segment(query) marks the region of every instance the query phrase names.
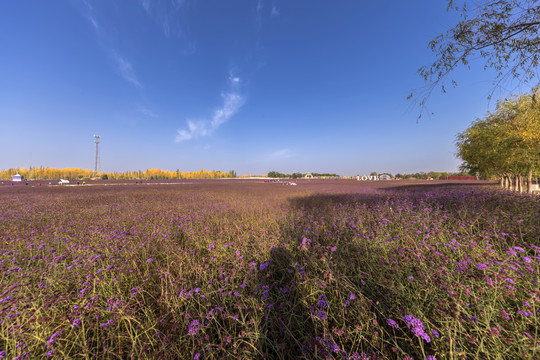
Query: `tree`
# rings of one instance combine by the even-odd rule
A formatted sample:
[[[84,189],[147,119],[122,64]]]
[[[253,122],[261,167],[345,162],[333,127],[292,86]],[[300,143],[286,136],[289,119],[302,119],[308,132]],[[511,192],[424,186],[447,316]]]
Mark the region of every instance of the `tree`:
[[[448,0],[448,10],[458,11],[462,20],[445,34],[438,35],[429,43],[429,47],[436,55],[436,59],[432,64],[421,67],[418,71],[420,75],[429,85],[410,94],[408,98],[420,98],[419,104],[423,109],[429,96],[436,87],[440,87],[441,91],[445,92],[445,85],[450,73],[461,65],[469,67],[469,60],[481,57],[484,61],[484,69],[491,68],[497,70],[495,88],[507,77],[514,77],[525,83],[532,80],[538,75],[538,71],[540,38],[539,34],[540,28],[540,6],[538,0],[478,0],[471,6],[471,1],[463,0],[459,7],[455,0]],[[451,85],[455,87],[457,83],[450,78]]]
[[[532,192],[532,176],[540,172],[540,90],[537,88],[529,94],[514,97],[498,103],[496,111],[487,115],[485,119],[479,119],[457,137],[458,156],[464,161],[461,169],[484,176],[490,176],[495,175],[501,178],[501,185],[512,190],[523,191],[525,178],[527,183],[527,192]]]

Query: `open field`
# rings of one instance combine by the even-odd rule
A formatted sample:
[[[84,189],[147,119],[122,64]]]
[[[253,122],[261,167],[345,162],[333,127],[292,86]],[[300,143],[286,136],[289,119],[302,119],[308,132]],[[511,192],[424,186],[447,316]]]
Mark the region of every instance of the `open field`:
[[[0,358],[163,359],[261,358],[276,359],[313,358],[351,359],[539,359],[540,197],[501,192],[496,185],[481,182],[401,181],[360,182],[349,180],[298,180],[298,187],[254,180],[191,180],[167,186],[152,183],[117,186],[0,186]]]

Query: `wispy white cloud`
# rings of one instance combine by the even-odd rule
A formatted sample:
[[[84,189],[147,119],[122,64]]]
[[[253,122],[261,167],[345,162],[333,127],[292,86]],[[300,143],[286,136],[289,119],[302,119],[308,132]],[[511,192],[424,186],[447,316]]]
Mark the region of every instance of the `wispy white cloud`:
[[[262,26],[262,16],[263,6],[263,2],[262,0],[258,0],[256,10],[256,15],[255,20],[257,29],[260,29]]]
[[[187,141],[196,138],[209,135],[210,128],[209,130],[208,122],[204,120],[201,121],[187,120],[188,129],[178,130],[175,140],[177,142]]]
[[[140,83],[130,62],[129,62],[115,52],[113,51],[112,55],[115,62],[118,70],[120,74],[124,79],[137,87],[142,87],[141,83]]]
[[[269,160],[283,159],[292,157],[293,155],[290,149],[280,149],[268,155]]]
[[[263,26],[263,16],[267,16],[269,10],[269,14],[271,18],[276,18],[280,16],[280,8],[277,7],[274,3],[270,6],[265,5],[263,0],[258,0],[257,2],[255,16],[255,23],[257,31],[261,30]]]
[[[86,18],[92,26],[98,39],[102,44],[103,48],[110,52],[115,66],[120,74],[124,79],[137,87],[142,87],[142,85],[138,79],[131,63],[123,57],[119,55],[112,43],[110,37],[107,33],[105,28],[99,20],[95,10],[88,0],[83,0],[82,3],[84,8],[83,13]]]
[[[151,1],[149,0],[141,0],[140,2],[147,14],[150,14],[150,9]]]
[[[138,106],[137,111],[145,115],[146,116],[153,118],[157,118],[160,116],[151,110],[145,107],[139,107]]]
[[[244,103],[244,97],[237,93],[222,93],[223,102],[223,106],[215,111],[211,121],[211,125],[212,129],[216,129],[231,118],[232,116],[236,114]]]
[[[171,0],[173,5],[176,9],[179,9],[185,4],[186,0]]]
[[[241,81],[239,77],[230,74],[229,79],[229,91],[221,94],[223,102],[221,107],[214,111],[211,119],[194,120],[188,119],[187,122],[187,129],[177,130],[177,135],[174,142],[182,142],[210,135],[222,125],[235,115],[245,103],[245,97],[240,94],[239,87]]]
[[[100,30],[100,26],[96,19],[94,17],[90,17],[89,19],[96,32],[99,32]]]
[[[272,6],[271,12],[271,16],[278,17],[280,15],[280,11],[275,5],[274,3]]]
[[[84,0],[82,2],[84,5],[85,10],[84,13],[85,16],[92,26],[97,34],[99,35],[101,28],[100,24],[96,17],[94,9],[91,4],[88,1]]]
[[[140,3],[147,15],[160,26],[163,33],[166,37],[178,36],[182,36],[183,32],[181,28],[181,23],[179,20],[180,11],[186,6],[187,0],[163,0],[159,1],[145,0],[140,0]]]
[[[234,75],[233,71],[229,72],[229,84],[231,87],[235,87],[235,88],[239,85],[241,81],[239,77]]]

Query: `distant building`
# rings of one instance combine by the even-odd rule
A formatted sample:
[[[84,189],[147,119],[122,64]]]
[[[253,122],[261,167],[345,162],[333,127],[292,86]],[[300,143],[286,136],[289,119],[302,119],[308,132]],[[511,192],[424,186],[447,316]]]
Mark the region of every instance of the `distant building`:
[[[12,181],[15,182],[21,182],[25,179],[24,178],[22,175],[18,174],[17,174],[13,176]]]
[[[379,176],[379,179],[382,180],[392,180],[392,177],[390,175],[386,174],[383,174]]]

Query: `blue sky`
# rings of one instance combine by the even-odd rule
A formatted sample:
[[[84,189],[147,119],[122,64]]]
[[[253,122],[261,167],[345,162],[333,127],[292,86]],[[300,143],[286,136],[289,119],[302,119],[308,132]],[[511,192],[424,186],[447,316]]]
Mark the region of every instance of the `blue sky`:
[[[456,171],[460,162],[455,156],[455,135],[496,105],[486,99],[493,87],[494,72],[484,71],[481,62],[452,74],[460,86],[445,93],[433,92],[428,109],[435,114],[416,121],[420,110],[405,98],[411,91],[424,85],[416,69],[435,60],[427,45],[432,38],[454,26],[458,15],[446,12],[446,1],[271,0],[101,0],[13,1],[0,1],[0,134],[0,169],[30,166],[94,168],[94,134],[101,135],[101,171],[121,171],[154,168],[185,171],[234,169],[239,174],[264,174],[272,170],[284,172],[332,172],[344,175],[366,174],[372,171],[398,173],[435,170]],[[494,98],[507,96],[509,90],[504,88],[494,92]]]

